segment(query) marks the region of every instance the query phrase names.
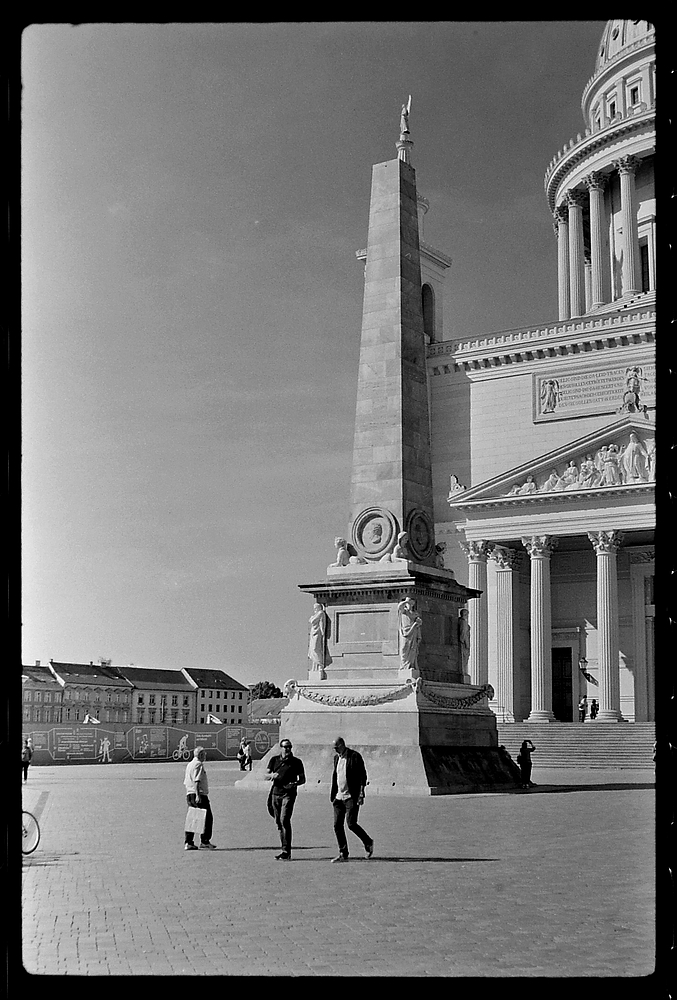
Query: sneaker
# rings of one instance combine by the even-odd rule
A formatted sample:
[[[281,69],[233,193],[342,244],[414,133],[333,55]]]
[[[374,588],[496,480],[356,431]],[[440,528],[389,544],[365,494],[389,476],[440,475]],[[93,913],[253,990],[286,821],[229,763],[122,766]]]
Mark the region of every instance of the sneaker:
[[[349,857],[342,854],[340,854],[335,857],[331,859],[331,863],[335,863],[346,862],[349,860]]]
[[[374,848],[374,842],[373,840],[367,845],[365,845],[366,856],[368,860],[373,856]]]
[[[210,842],[205,842],[207,843],[202,843],[199,845],[201,850],[202,849],[207,849],[211,850],[216,849],[216,845]]]
[[[197,846],[195,844],[189,843],[185,843],[184,846],[184,850],[188,851],[193,850],[198,850]]]
[[[275,856],[275,860],[287,861],[291,861],[292,860],[291,855],[286,853],[287,852],[283,852]]]

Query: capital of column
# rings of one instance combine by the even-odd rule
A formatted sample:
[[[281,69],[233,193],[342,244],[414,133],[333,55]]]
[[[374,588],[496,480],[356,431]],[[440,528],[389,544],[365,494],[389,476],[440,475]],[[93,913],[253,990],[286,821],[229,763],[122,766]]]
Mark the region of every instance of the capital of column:
[[[522,537],[522,543],[531,559],[538,558],[549,558],[557,546],[559,540],[555,537],[546,535],[538,536],[534,536],[529,537]]]
[[[604,191],[607,185],[607,176],[599,172],[592,172],[591,174],[584,178],[584,182],[590,191]]]
[[[623,532],[618,530],[607,531],[588,532],[588,537],[594,547],[597,554],[617,552],[622,544],[623,538]]]
[[[573,208],[582,208],[586,201],[586,196],[583,192],[577,191],[569,191],[566,196],[566,202],[568,207]]]
[[[568,225],[568,214],[564,205],[559,205],[553,214],[553,217],[556,225]]]
[[[521,559],[521,552],[518,550],[500,546],[496,546],[491,553],[491,558],[496,564],[498,569],[503,570],[513,570],[518,567]]]
[[[613,161],[614,168],[617,169],[620,174],[634,174],[640,162],[640,159],[632,155],[628,155]]]
[[[470,562],[486,562],[489,555],[495,547],[495,542],[480,540],[479,541],[459,542],[460,547],[462,548]]]

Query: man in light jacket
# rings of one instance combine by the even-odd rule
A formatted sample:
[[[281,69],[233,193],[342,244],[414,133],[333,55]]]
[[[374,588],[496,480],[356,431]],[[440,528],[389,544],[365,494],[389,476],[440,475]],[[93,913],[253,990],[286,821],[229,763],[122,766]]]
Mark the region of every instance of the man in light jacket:
[[[364,803],[364,793],[367,782],[367,774],[362,756],[357,751],[347,747],[342,737],[338,737],[334,743],[335,754],[330,798],[334,808],[334,828],[340,853],[332,859],[332,863],[348,861],[349,851],[344,826],[346,821],[349,830],[359,837],[365,848],[367,858],[371,858],[374,850],[374,841],[358,823],[359,806]]]
[[[206,810],[205,826],[201,836],[200,848],[207,849],[215,849],[215,845],[211,843],[211,838],[213,826],[213,818],[208,793],[208,781],[204,763],[206,759],[206,752],[203,747],[198,746],[194,749],[192,761],[186,766],[184,782],[187,794],[187,802],[189,806]],[[186,851],[199,849],[194,843],[194,832],[185,830],[185,842],[184,847]]]

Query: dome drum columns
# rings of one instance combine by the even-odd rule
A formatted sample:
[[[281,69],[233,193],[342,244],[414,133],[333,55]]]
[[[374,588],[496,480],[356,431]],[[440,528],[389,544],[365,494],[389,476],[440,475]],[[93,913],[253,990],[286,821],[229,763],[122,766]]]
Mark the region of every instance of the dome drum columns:
[[[554,215],[554,227],[558,240],[558,261],[559,319],[563,320],[582,315],[605,304],[610,299],[604,288],[610,286],[610,262],[605,260],[604,247],[606,220],[604,193],[609,177],[594,171],[585,180],[586,191],[579,189],[569,191]],[[640,162],[636,157],[627,156],[613,162],[613,166],[620,176],[622,244],[621,248],[622,278],[622,298],[637,295],[642,291],[639,273],[639,249],[635,184],[635,172]],[[590,238],[588,285],[586,290],[586,260],[583,232],[583,209],[587,202],[589,208]]]

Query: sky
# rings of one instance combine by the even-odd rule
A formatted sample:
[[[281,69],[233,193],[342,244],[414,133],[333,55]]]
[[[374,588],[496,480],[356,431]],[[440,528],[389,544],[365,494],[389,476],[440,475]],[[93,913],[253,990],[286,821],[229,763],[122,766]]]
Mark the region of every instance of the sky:
[[[347,530],[364,270],[354,252],[366,246],[372,164],[395,158],[401,104],[412,94],[410,125],[418,189],[430,202],[423,239],[452,257],[444,303],[445,339],[517,328],[557,319],[557,246],[542,184],[554,153],[584,128],[580,95],[592,74],[605,21],[242,24],[34,24],[23,31],[22,48],[22,661],[99,661],[164,668],[217,667],[246,684],[306,677],[308,620],[313,602],[297,585],[320,582],[335,554],[333,538]]]

